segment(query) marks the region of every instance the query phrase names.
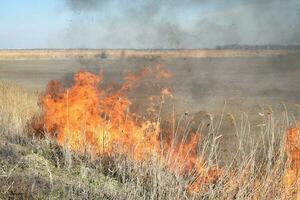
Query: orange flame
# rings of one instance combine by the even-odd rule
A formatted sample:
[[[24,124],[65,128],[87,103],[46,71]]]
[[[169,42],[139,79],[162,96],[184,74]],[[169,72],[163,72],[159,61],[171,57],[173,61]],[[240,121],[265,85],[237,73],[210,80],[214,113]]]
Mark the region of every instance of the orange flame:
[[[94,156],[106,154],[111,155],[115,153],[125,155],[136,161],[148,160],[154,156],[158,157],[162,164],[173,171],[183,175],[193,172],[196,176],[195,181],[189,185],[189,191],[198,191],[202,184],[209,183],[217,179],[218,171],[217,169],[204,170],[205,161],[197,155],[196,149],[199,139],[195,133],[188,142],[183,142],[179,145],[174,145],[160,140],[161,136],[160,121],[153,119],[142,120],[135,114],[130,112],[130,107],[132,103],[125,94],[126,91],[136,86],[140,78],[149,74],[150,70],[143,70],[136,74],[129,74],[125,79],[125,83],[117,90],[112,92],[101,88],[102,75],[95,75],[88,72],[80,72],[74,75],[75,84],[66,90],[58,81],[51,81],[48,85],[47,91],[42,100],[43,115],[42,119],[46,132],[56,137],[59,144],[78,152],[89,152]],[[161,95],[172,96],[171,91],[168,89],[164,89]],[[166,77],[168,73],[164,70],[163,77]]]
[[[290,129],[288,130],[286,140],[286,151],[288,166],[284,175],[283,182],[286,189],[286,195],[290,196],[294,196],[298,197],[295,199],[300,199],[300,181],[299,183],[300,177],[300,136],[299,127],[299,123],[298,126]]]
[[[165,149],[169,149],[168,162],[168,167],[173,171],[177,172],[182,175],[187,174],[194,177],[193,181],[188,187],[189,192],[199,192],[203,184],[212,183],[217,179],[220,174],[220,170],[216,167],[212,167],[208,169],[208,170],[204,168],[205,164],[205,160],[197,155],[197,146],[200,139],[197,134],[193,134],[189,142],[184,144],[184,142],[177,146],[169,146]]]
[[[168,96],[173,98],[173,95],[170,88],[164,88],[161,92],[162,95],[164,96]]]
[[[158,79],[164,78],[167,79],[172,77],[172,74],[166,70],[161,68],[160,64],[159,66],[158,64],[156,67],[157,72],[156,77]]]

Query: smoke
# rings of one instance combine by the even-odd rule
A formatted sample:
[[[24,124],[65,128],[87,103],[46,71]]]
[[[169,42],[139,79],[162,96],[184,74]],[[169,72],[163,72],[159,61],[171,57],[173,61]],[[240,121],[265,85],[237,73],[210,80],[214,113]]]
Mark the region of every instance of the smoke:
[[[67,46],[74,47],[109,48],[199,48],[236,43],[243,44],[280,44],[284,45],[291,44],[300,44],[300,2],[294,0],[290,0],[283,2],[279,0],[254,1],[238,0],[234,0],[223,2],[214,0],[210,1],[206,0],[188,0],[184,1],[176,0],[170,0],[160,1],[156,0],[136,1],[114,0],[110,1],[100,0],[65,0],[66,10],[71,11],[72,21],[65,32],[67,40]]]
[[[66,5],[72,10],[76,12],[87,11],[94,11],[98,9],[107,3],[109,1],[97,0],[66,0]]]

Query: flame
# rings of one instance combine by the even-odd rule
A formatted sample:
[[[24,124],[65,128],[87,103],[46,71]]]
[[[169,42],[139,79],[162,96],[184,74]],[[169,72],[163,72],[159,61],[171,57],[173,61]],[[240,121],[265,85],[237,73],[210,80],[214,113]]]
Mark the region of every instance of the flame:
[[[204,168],[205,164],[205,160],[197,155],[197,147],[200,139],[198,134],[192,134],[190,141],[187,143],[181,142],[177,147],[172,144],[165,149],[169,149],[168,162],[168,166],[171,170],[183,175],[187,174],[195,177],[192,183],[188,187],[189,192],[196,192],[200,190],[204,183],[212,183],[217,179],[220,174],[220,170],[216,167],[212,167],[207,170]]]
[[[157,75],[156,73],[156,78],[159,79],[163,78],[168,79],[172,77],[172,74],[166,70],[161,68],[160,64],[159,66],[158,64],[156,67]]]
[[[299,129],[300,125],[299,123],[297,126],[288,130],[286,138],[286,151],[288,167],[287,168],[283,178],[283,182],[286,190],[286,194],[288,197],[291,196],[295,196],[300,200],[300,147],[300,133]]]
[[[161,92],[162,95],[164,96],[168,96],[173,98],[173,95],[170,88],[164,88]]]
[[[194,181],[188,186],[188,190],[193,192],[199,191],[202,185],[212,182],[217,179],[219,169],[214,168],[205,171],[205,160],[197,155],[197,146],[200,139],[197,134],[192,134],[189,140],[176,144],[170,142],[162,141],[160,136],[162,132],[159,120],[155,119],[144,119],[129,111],[132,104],[125,92],[139,85],[137,83],[141,78],[150,74],[151,70],[143,70],[135,74],[128,74],[125,78],[124,84],[118,89],[113,91],[101,87],[103,75],[97,75],[87,72],[79,72],[74,75],[74,85],[69,88],[64,88],[62,84],[56,81],[51,81],[48,85],[46,92],[42,99],[42,106],[43,112],[42,121],[46,132],[55,137],[60,145],[68,147],[74,151],[84,153],[88,152],[94,157],[99,155],[108,154],[106,155],[120,154],[125,155],[136,161],[150,160],[153,156],[157,157],[160,162],[171,171],[181,175],[192,174],[195,176]],[[171,77],[168,72],[162,71],[158,66],[156,76],[167,78]],[[172,96],[171,89],[165,89],[161,92],[163,96]]]

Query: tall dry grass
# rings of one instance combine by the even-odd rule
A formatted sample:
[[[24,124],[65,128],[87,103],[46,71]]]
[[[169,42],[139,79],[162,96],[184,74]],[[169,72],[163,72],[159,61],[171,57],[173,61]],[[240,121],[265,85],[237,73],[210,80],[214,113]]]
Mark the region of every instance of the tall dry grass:
[[[221,166],[222,170],[218,179],[209,185],[205,185],[196,193],[190,193],[186,187],[196,179],[198,174],[190,173],[184,176],[171,172],[161,165],[159,160],[155,157],[151,160],[139,162],[135,162],[121,155],[103,156],[96,159],[90,159],[88,155],[79,155],[71,151],[66,147],[59,147],[52,138],[39,139],[46,142],[31,143],[38,151],[29,156],[43,156],[43,162],[48,163],[42,169],[49,180],[49,190],[41,190],[44,195],[38,198],[69,199],[95,199],[99,198],[106,199],[295,199],[299,198],[298,188],[292,187],[286,188],[283,183],[283,177],[288,166],[285,153],[285,134],[287,129],[295,124],[294,116],[288,114],[284,106],[281,113],[274,113],[271,108],[265,108],[261,111],[259,123],[252,123],[245,112],[238,116],[222,113],[221,117],[217,118],[208,113],[209,123],[208,134],[201,138],[198,149],[199,156],[205,156],[207,160],[204,169],[208,171],[211,166],[221,163],[219,144],[223,133],[220,127],[226,117],[234,123],[233,131],[237,139],[237,150],[233,152],[228,164]],[[40,110],[38,104],[39,93],[4,82],[0,82],[0,118],[1,140],[7,135],[17,134],[24,135],[28,130],[28,123]],[[188,135],[191,131],[192,117],[184,116],[173,125],[184,132],[175,134]],[[3,194],[12,189],[9,182],[0,181],[2,185],[6,185]],[[199,121],[198,135],[205,130]],[[32,185],[23,186],[33,192]],[[37,160],[35,158],[35,170],[39,169]],[[72,180],[76,180],[71,187],[68,183]],[[33,199],[38,197],[30,194]],[[15,169],[13,167],[11,175]],[[103,176],[108,178],[98,178]]]
[[[3,81],[0,81],[0,128],[2,132],[6,133],[23,134],[26,128],[28,123],[34,115],[38,114],[40,111],[38,104],[39,93],[37,91],[33,91],[11,83]]]

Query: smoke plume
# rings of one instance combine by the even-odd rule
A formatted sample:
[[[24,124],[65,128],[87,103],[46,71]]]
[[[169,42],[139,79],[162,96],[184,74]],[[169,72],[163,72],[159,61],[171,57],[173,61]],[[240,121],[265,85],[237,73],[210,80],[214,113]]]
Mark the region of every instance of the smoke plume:
[[[71,11],[72,21],[69,25],[69,29],[65,32],[68,44],[72,47],[113,48],[193,48],[214,47],[217,45],[223,45],[236,43],[241,44],[259,45],[264,44],[279,44],[284,45],[300,43],[300,2],[293,0],[283,1],[277,0],[255,1],[237,0],[226,1],[190,0],[185,1],[175,0],[157,1],[159,0],[134,1],[114,0],[110,1],[100,0],[65,0],[66,10]]]

